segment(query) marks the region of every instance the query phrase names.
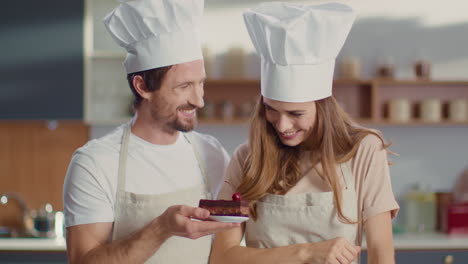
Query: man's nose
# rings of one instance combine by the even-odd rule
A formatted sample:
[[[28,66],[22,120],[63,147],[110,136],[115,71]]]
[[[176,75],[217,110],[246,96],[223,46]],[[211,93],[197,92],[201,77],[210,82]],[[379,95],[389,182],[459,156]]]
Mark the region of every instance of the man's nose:
[[[199,84],[195,86],[194,90],[190,99],[190,103],[195,106],[199,108],[205,107],[204,106],[204,101],[203,97],[204,95],[204,91],[203,84]]]

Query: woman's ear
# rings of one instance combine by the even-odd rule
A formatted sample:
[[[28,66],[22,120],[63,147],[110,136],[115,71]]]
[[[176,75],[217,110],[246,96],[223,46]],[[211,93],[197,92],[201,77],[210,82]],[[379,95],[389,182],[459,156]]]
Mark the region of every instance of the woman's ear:
[[[132,80],[133,87],[134,87],[136,91],[141,97],[145,99],[149,99],[150,97],[150,93],[147,88],[145,81],[142,76],[138,75],[135,75]]]

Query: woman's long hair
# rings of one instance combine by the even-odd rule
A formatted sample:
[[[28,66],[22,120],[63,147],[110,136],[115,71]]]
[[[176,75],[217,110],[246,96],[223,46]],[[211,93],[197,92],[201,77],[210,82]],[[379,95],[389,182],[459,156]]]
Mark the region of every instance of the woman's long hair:
[[[274,194],[284,194],[296,184],[302,175],[299,162],[303,150],[308,150],[313,167],[321,163],[323,170],[323,177],[332,189],[335,203],[340,221],[348,223],[357,223],[343,215],[342,204],[342,190],[335,165],[349,160],[354,157],[363,138],[372,133],[380,138],[384,149],[388,147],[381,135],[375,131],[357,126],[342,109],[333,97],[330,97],[316,101],[317,117],[311,132],[305,141],[296,147],[288,147],[281,143],[273,126],[265,118],[265,108],[261,96],[256,105],[255,111],[250,122],[249,151],[247,158],[244,164],[242,181],[237,190],[242,195],[243,199],[254,201],[251,212],[253,219],[257,218],[255,202],[269,193]]]

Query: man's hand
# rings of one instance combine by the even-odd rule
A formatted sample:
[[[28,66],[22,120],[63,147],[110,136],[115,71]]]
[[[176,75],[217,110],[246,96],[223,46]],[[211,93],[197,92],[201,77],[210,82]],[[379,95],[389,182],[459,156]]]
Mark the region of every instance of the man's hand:
[[[202,221],[207,220],[210,214],[208,210],[200,208],[181,205],[176,205],[170,207],[154,221],[158,221],[167,236],[179,236],[194,239],[229,229],[240,226],[240,223],[229,223],[210,221]],[[203,220],[201,221],[197,221],[192,219]]]
[[[312,248],[309,251],[311,255],[307,263],[339,264],[348,264],[355,260],[357,256],[361,250],[361,247],[350,244],[346,239],[339,237],[337,238],[316,243],[310,244]]]

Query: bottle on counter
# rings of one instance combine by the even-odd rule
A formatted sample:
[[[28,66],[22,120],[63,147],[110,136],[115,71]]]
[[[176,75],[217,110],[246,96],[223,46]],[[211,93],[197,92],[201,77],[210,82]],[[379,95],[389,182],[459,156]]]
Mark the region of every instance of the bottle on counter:
[[[436,200],[435,193],[431,192],[428,187],[423,189],[418,185],[414,185],[412,189],[406,194],[405,199],[405,204],[406,208],[405,213],[405,228],[407,232],[414,233],[422,233],[433,232],[435,231],[436,213],[436,206],[435,202]]]

